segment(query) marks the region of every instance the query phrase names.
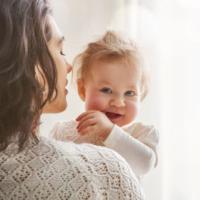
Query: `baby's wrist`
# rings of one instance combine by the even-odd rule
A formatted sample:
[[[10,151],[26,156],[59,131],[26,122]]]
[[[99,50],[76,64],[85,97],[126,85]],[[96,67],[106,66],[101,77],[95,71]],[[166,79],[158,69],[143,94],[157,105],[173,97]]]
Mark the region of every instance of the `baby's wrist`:
[[[114,126],[114,124],[110,124],[104,131],[104,132],[100,135],[101,141],[105,141],[110,134]]]

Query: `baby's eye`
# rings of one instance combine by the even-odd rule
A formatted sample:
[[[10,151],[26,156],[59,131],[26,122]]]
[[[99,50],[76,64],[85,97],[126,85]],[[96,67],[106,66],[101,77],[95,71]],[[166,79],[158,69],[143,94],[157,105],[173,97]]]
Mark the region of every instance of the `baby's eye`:
[[[111,94],[112,92],[113,91],[109,88],[105,88],[107,87],[100,89],[100,91],[107,94]]]
[[[137,93],[134,91],[127,91],[126,90],[125,95],[131,97],[137,96]]]

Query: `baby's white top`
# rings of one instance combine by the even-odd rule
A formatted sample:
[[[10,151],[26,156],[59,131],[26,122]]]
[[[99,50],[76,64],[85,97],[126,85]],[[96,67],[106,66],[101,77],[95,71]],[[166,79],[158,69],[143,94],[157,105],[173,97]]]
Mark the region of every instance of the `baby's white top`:
[[[76,143],[91,143],[99,145],[104,145],[116,151],[125,158],[132,168],[135,173],[139,176],[143,175],[149,171],[153,167],[157,165],[157,160],[158,160],[157,156],[158,134],[157,130],[152,126],[145,125],[141,123],[133,123],[129,125],[121,128],[115,124],[110,134],[103,144],[96,141],[95,133],[92,135],[80,136],[77,132],[76,128],[77,122],[73,121],[67,122],[60,122],[56,124],[51,132],[51,136],[57,140],[68,141],[73,141]]]

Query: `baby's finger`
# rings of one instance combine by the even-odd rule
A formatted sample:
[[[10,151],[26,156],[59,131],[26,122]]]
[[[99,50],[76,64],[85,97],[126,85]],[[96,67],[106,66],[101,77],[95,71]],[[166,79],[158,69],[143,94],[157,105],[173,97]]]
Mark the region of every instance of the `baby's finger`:
[[[76,118],[76,121],[79,121],[84,117],[88,115],[88,112],[85,112],[81,114]]]
[[[92,112],[88,113],[86,115],[82,115],[81,119],[80,117],[79,119],[77,128],[78,128],[80,124],[87,120],[92,119],[96,119],[96,112]]]
[[[93,126],[89,126],[87,127],[86,127],[80,130],[79,134],[82,135],[87,135],[91,133],[93,129]]]
[[[82,132],[80,131],[88,127],[95,125],[96,122],[95,119],[90,119],[86,120],[80,124],[77,128],[78,132]]]
[[[76,128],[79,128],[81,125],[82,124],[86,121],[87,121],[94,118],[92,115],[87,115],[83,117],[82,116],[81,120],[78,121],[78,124]]]
[[[82,120],[84,117],[92,115],[97,111],[90,110],[92,111],[88,111],[81,114],[76,118],[76,121],[79,121]]]

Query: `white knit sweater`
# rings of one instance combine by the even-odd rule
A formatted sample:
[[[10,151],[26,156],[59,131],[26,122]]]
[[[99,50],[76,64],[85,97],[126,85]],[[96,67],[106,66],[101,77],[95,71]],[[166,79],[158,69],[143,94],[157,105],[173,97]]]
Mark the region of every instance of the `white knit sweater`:
[[[116,200],[120,199],[143,200],[144,198],[142,194],[140,186],[136,177],[133,173],[129,166],[123,158],[113,151],[104,147],[98,147],[93,145],[87,144],[78,145],[70,142],[66,144],[61,142],[53,141],[43,138],[39,138],[39,144],[32,139],[29,140],[24,150],[17,154],[17,146],[15,142],[13,142],[8,146],[6,150],[0,152],[0,200],[67,200],[91,200],[95,199],[100,200]]]

